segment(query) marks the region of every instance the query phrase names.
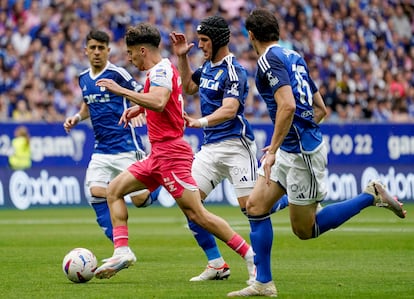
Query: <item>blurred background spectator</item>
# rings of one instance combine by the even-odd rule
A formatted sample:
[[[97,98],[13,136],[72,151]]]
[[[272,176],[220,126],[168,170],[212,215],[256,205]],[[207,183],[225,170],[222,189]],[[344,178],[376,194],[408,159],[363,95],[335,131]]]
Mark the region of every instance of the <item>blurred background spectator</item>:
[[[325,99],[329,112],[326,122],[414,122],[414,3],[410,0],[254,0],[250,1],[244,0],[169,0],[153,1],[123,0],[117,1],[93,0],[0,0],[0,121],[10,121],[59,122],[78,111],[82,98],[77,82],[77,74],[89,65],[84,52],[84,38],[92,27],[107,31],[112,36],[111,51],[111,61],[126,68],[141,82],[145,76],[129,64],[123,38],[126,28],[139,22],[147,21],[157,25],[162,35],[163,55],[170,56],[174,63],[176,58],[171,55],[168,35],[172,30],[184,32],[189,40],[197,44],[196,29],[200,19],[209,15],[220,14],[226,18],[232,30],[230,49],[249,71],[250,91],[245,114],[252,121],[269,121],[266,110],[256,91],[254,80],[257,58],[249,43],[244,21],[249,11],[258,6],[266,7],[273,11],[280,21],[280,45],[300,52],[306,58],[313,77]],[[196,117],[200,115],[197,96],[186,97],[186,111]],[[200,65],[202,58],[199,51],[190,51],[190,61],[195,65]]]

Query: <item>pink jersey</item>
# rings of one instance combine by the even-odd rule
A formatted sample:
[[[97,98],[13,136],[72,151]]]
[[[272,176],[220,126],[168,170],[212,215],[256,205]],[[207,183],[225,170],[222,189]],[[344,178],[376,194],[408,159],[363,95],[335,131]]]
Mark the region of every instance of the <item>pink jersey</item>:
[[[181,79],[178,71],[175,66],[171,63],[169,59],[164,58],[147,72],[147,78],[144,87],[144,93],[149,91],[150,86],[157,86],[164,87],[171,91],[170,99],[166,105],[163,112],[156,112],[146,108],[146,114],[149,140],[151,144],[162,141],[183,137],[185,125],[183,115],[184,111],[183,106],[182,90]]]

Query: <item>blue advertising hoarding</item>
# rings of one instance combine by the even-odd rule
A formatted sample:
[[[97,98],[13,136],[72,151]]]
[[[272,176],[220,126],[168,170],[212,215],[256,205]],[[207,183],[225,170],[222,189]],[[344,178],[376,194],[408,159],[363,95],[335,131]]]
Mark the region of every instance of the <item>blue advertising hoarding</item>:
[[[31,136],[32,168],[24,171],[12,171],[8,166],[8,156],[12,150],[11,145],[14,129],[21,124],[3,123],[0,126],[0,208],[8,208],[27,209],[31,207],[50,206],[87,205],[88,192],[84,185],[85,173],[94,145],[93,130],[86,124],[79,125],[67,135],[61,124],[25,124],[28,128]],[[406,124],[323,124],[321,128],[328,148],[328,166],[326,177],[329,188],[327,200],[343,200],[354,196],[360,192],[369,180],[379,178],[386,184],[390,191],[404,201],[413,201],[414,189],[414,125]],[[238,205],[229,182],[225,182],[207,198],[209,202]],[[272,124],[253,124],[258,150],[258,160],[261,155],[261,149],[270,142],[273,129]],[[185,137],[196,152],[202,144],[202,130],[188,128]],[[164,191],[158,203],[164,206],[173,206],[174,200]],[[147,151],[149,146],[145,127],[136,129],[143,138]]]

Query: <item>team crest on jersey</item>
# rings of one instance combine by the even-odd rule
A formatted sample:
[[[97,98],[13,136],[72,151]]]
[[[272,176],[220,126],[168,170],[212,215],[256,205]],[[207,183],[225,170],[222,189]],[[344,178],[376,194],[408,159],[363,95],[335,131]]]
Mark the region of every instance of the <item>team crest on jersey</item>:
[[[87,91],[87,88],[85,84],[82,89],[82,91]]]
[[[279,79],[277,77],[273,76],[272,72],[270,70],[266,72],[266,76],[268,80],[270,86],[272,87],[276,86],[279,82]]]
[[[220,69],[217,73],[214,78],[214,80],[218,80],[223,73],[223,70]]]
[[[239,95],[239,93],[238,89],[239,83],[233,83],[231,87],[227,92],[227,94],[230,94],[235,96],[236,97],[240,96]]]

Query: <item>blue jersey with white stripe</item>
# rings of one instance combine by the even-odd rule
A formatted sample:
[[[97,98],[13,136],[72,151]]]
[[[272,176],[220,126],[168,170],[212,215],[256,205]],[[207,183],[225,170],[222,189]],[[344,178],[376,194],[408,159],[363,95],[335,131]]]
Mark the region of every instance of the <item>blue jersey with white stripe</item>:
[[[199,87],[199,91],[201,110],[202,116],[210,115],[215,111],[222,106],[223,99],[228,98],[236,98],[240,103],[237,113],[235,118],[224,122],[217,125],[204,128],[204,144],[213,143],[232,138],[247,138],[254,141],[253,131],[251,127],[244,115],[244,106],[248,92],[247,73],[245,69],[240,65],[231,53],[219,62],[214,64],[207,60],[199,69],[194,72],[192,79]]]
[[[88,106],[95,137],[94,153],[113,154],[124,152],[142,150],[143,146],[140,138],[131,125],[124,129],[123,125],[117,125],[122,114],[130,105],[129,101],[125,98],[112,93],[102,87],[96,86],[96,81],[103,78],[112,79],[121,86],[138,92],[142,89],[142,85],[138,84],[130,74],[124,69],[108,62],[104,70],[100,73],[94,76],[89,68],[79,74],[79,85],[82,91],[83,99]]]
[[[258,60],[258,67],[256,79],[256,86],[268,109],[270,117],[274,125],[276,116],[277,106],[274,97],[275,92],[282,86],[286,85],[290,85],[296,102],[296,109],[292,125],[289,132],[281,146],[282,150],[292,153],[309,153],[315,151],[322,142],[322,134],[318,125],[313,119],[314,113],[312,105],[313,101],[313,94],[318,91],[316,86],[309,74],[307,65],[303,58],[295,51],[284,48],[277,45],[271,45]]]

